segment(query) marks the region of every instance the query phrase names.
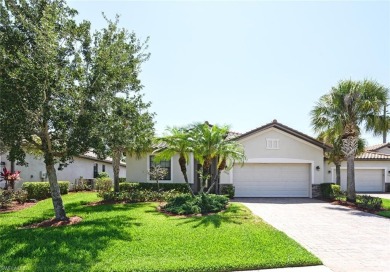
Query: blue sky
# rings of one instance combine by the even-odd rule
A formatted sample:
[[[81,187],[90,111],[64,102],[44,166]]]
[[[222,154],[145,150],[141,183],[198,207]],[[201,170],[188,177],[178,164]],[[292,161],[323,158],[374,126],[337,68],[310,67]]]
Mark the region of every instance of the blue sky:
[[[359,80],[372,79],[390,88],[390,1],[384,1],[222,1],[79,1],[68,1],[69,6],[78,9],[80,18],[91,20],[93,28],[101,29],[105,26],[101,11],[111,18],[121,14],[120,25],[135,32],[140,39],[150,38],[149,44],[150,60],[142,65],[141,79],[144,86],[145,99],[152,102],[152,111],[156,112],[156,129],[160,134],[168,126],[178,126],[207,120],[211,123],[231,125],[233,131],[245,132],[270,122],[274,119],[304,133],[315,136],[310,124],[310,113],[316,101],[341,79]],[[369,144],[381,143],[381,137],[374,138],[364,134]]]

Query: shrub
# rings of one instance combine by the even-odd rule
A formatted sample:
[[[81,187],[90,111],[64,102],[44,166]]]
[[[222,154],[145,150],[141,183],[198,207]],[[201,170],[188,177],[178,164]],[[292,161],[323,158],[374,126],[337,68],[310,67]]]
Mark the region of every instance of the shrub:
[[[342,200],[345,196],[345,194],[341,189],[340,185],[333,184],[331,185],[331,189],[332,193],[331,191],[332,198],[338,200]]]
[[[23,190],[27,191],[28,197],[30,199],[43,199],[47,198],[51,196],[50,190],[50,186],[49,182],[24,182],[22,186]],[[61,195],[62,194],[67,194],[69,189],[69,181],[58,181],[59,186]]]
[[[92,186],[89,180],[88,180],[81,178],[79,179],[77,179],[74,185],[74,191],[78,192],[79,191],[88,191],[92,190]]]
[[[327,199],[331,199],[333,198],[332,194],[332,190],[331,186],[335,184],[333,183],[324,183],[320,184],[321,195],[322,197]]]
[[[5,208],[9,206],[12,202],[14,193],[13,190],[4,190],[0,189],[0,206],[1,208]]]
[[[17,190],[15,191],[14,192],[14,200],[18,202],[19,204],[23,204],[27,201],[28,197],[28,195],[27,191],[23,190]]]
[[[112,191],[107,192],[103,192],[100,196],[106,201],[122,201],[130,203],[145,202],[166,201],[171,198],[176,196],[180,193],[173,190],[160,192],[148,190],[143,190],[135,189],[130,191],[122,191],[116,194]]]
[[[382,206],[382,199],[378,197],[374,197],[367,195],[357,195],[357,206],[364,209],[371,210],[379,210]]]
[[[105,178],[109,178],[111,177],[107,174],[109,173],[104,172],[100,172],[100,174],[99,172],[97,177],[98,179]]]
[[[119,183],[120,189],[120,191],[129,191],[133,189],[147,190],[158,191],[158,187],[156,183],[147,183],[129,182]],[[159,186],[161,191],[166,191],[173,190],[184,193],[188,193],[188,188],[186,184],[184,183],[160,183]]]
[[[212,212],[218,212],[226,208],[228,203],[228,199],[226,196],[210,194],[203,194],[193,197],[189,194],[181,194],[168,200],[168,203],[162,208],[165,210],[172,213],[177,214],[195,214],[199,213],[206,214]]]
[[[126,178],[125,177],[121,177],[120,179],[119,177],[119,182],[121,183],[125,183],[126,182]]]
[[[235,187],[233,185],[229,184],[225,185],[222,185],[222,189],[221,192],[222,194],[227,196],[228,198],[233,199],[235,194]]]
[[[112,179],[108,178],[97,178],[96,181],[96,187],[95,185],[99,197],[103,197],[106,200],[110,200],[105,198],[105,195],[107,195],[106,197],[109,197],[112,190]]]

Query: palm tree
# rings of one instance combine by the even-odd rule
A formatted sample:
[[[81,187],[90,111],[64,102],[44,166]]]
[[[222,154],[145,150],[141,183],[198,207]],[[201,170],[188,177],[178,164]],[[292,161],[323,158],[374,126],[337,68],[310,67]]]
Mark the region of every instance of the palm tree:
[[[229,126],[224,126],[220,127],[215,125],[212,126],[207,123],[196,124],[192,130],[194,142],[194,156],[202,166],[201,173],[202,171],[201,180],[202,182],[200,192],[202,193],[207,185],[209,178],[212,182],[207,192],[208,194],[217,183],[216,191],[218,192],[219,188],[218,184],[221,172],[222,171],[227,168],[231,168],[236,160],[243,162],[245,159],[244,150],[241,144],[236,141],[228,140],[229,130]],[[217,162],[217,171],[213,178],[211,175],[211,166],[214,160]]]
[[[389,130],[390,132],[390,118],[387,114],[387,107],[389,106],[386,102],[383,107],[383,114],[378,118],[372,119],[374,120],[369,119],[367,123],[367,125],[368,129],[372,131],[375,136],[377,136],[382,135],[383,139],[383,143],[387,143],[387,135]]]
[[[193,151],[193,141],[190,135],[190,130],[187,128],[174,128],[168,128],[167,130],[169,134],[163,137],[157,138],[156,142],[158,147],[153,153],[157,154],[156,155],[155,160],[158,161],[166,159],[171,159],[174,155],[179,154],[179,160],[178,160],[182,174],[183,174],[185,182],[191,195],[194,197],[193,191],[189,183],[187,173],[187,169],[186,165],[189,160],[189,156]]]
[[[354,159],[357,151],[361,125],[366,125],[366,130],[369,130],[368,121],[377,119],[383,106],[386,102],[387,98],[387,90],[376,82],[367,80],[361,81],[344,80],[339,82],[337,86],[332,88],[330,92],[322,96],[315,106],[311,113],[312,117],[312,125],[317,133],[332,129],[341,136],[341,150],[347,160],[347,201],[356,202],[356,197],[354,171]]]
[[[336,128],[332,128],[321,132],[317,138],[318,140],[323,142],[328,145],[332,146],[332,149],[326,152],[326,156],[330,163],[334,163],[336,170],[336,184],[339,185],[341,184],[341,163],[345,160],[345,156],[342,150],[342,140],[341,135],[334,129]],[[365,139],[359,138],[358,142],[358,146],[356,155],[360,154],[360,153],[364,152],[365,146]]]

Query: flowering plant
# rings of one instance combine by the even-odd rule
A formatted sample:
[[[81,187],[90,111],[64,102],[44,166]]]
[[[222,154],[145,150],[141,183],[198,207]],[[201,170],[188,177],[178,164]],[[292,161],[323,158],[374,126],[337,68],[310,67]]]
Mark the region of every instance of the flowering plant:
[[[5,188],[6,189],[9,187],[7,186],[11,186],[12,190],[14,187],[14,183],[15,181],[20,179],[20,171],[18,171],[12,172],[8,170],[6,169],[8,168],[4,167],[2,172],[0,172],[0,177],[4,180],[6,181]]]

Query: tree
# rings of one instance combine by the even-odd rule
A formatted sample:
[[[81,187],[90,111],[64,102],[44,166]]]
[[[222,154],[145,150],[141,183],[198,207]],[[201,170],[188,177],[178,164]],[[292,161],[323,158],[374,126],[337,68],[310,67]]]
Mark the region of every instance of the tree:
[[[189,182],[187,174],[187,164],[189,160],[189,156],[194,150],[193,145],[193,139],[191,136],[191,130],[188,128],[177,128],[173,127],[167,129],[167,135],[156,139],[157,144],[158,148],[154,152],[156,155],[155,160],[160,161],[164,159],[171,159],[174,155],[178,154],[179,158],[178,162],[186,184],[190,193],[194,198],[194,194]]]
[[[96,99],[100,106],[98,122],[95,127],[96,138],[100,138],[93,149],[102,157],[109,155],[113,158],[114,191],[119,192],[119,165],[125,151],[138,156],[150,147],[154,132],[153,114],[148,112],[151,103],[144,103],[140,91],[143,87],[138,77],[140,70],[140,65],[149,58],[150,54],[145,52],[148,39],[144,42],[139,41],[134,32],[129,33],[126,29],[118,28],[119,18],[117,15],[115,22],[104,17],[107,22],[108,26],[100,31],[96,31],[94,35],[94,46],[91,51],[90,60],[90,70],[89,79],[90,87],[96,95]],[[116,97],[118,93],[125,97]]]
[[[366,130],[371,129],[367,125],[368,120],[376,120],[380,113],[381,109],[386,102],[387,98],[387,91],[384,87],[373,81],[365,80],[361,81],[344,80],[346,81],[340,81],[336,87],[332,87],[331,91],[327,94],[323,95],[317,103],[311,113],[314,130],[318,133],[329,130],[333,131],[341,136],[341,150],[347,160],[347,201],[356,202],[356,197],[354,171],[354,160],[358,147],[358,141],[361,129],[360,126],[365,125]]]
[[[168,170],[165,168],[163,168],[159,165],[155,165],[157,166],[153,166],[149,172],[148,170],[148,173],[150,177],[151,180],[155,180],[157,184],[157,188],[160,192],[159,181],[165,178],[168,173]]]
[[[368,120],[367,125],[367,126],[373,133],[376,136],[382,135],[383,139],[383,143],[387,143],[387,136],[388,132],[390,129],[390,117],[388,116],[387,107],[389,106],[386,101],[383,107],[383,113],[378,118],[370,119]]]
[[[101,147],[98,152],[101,151],[108,153],[112,156],[114,179],[114,191],[119,193],[119,173],[120,161],[123,155],[123,153],[128,152],[129,154],[138,156],[150,148],[154,134],[154,129],[153,114],[151,114],[147,111],[149,104],[142,103],[142,96],[138,95],[128,99],[117,97],[104,109],[106,115],[100,119],[105,121],[99,125],[100,129],[98,131],[102,141]]]
[[[0,72],[0,105],[8,105],[0,108],[0,122],[3,127],[0,136],[5,145],[10,147],[9,159],[24,162],[25,153],[21,146],[26,141],[42,150],[48,176],[55,214],[57,220],[67,220],[58,184],[54,165],[58,161],[65,161],[73,156],[85,152],[89,127],[92,122],[90,110],[93,99],[83,87],[80,72],[83,67],[81,59],[84,47],[88,42],[89,23],[85,22],[78,24],[73,18],[77,12],[65,5],[64,1],[57,0],[47,1],[42,0],[28,1],[9,0],[0,2],[0,64],[2,68]]]
[[[236,161],[244,162],[245,158],[244,150],[241,144],[236,141],[228,139],[229,131],[229,126],[224,126],[220,127],[215,125],[211,126],[207,122],[196,124],[191,131],[193,139],[193,151],[195,157],[201,165],[201,183],[202,181],[200,192],[202,193],[207,186],[209,179],[211,183],[208,189],[207,193],[210,192],[217,183],[217,193],[219,189],[218,184],[220,176],[222,170],[231,168]],[[214,160],[217,162],[217,171],[213,176],[211,172],[211,166]]]

